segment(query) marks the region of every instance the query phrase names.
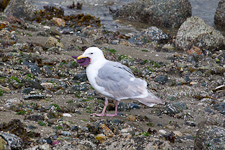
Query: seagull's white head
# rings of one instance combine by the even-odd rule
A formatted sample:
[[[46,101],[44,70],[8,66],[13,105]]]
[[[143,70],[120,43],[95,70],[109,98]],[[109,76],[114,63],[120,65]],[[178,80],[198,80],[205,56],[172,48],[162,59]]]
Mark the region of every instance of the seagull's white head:
[[[103,52],[99,48],[95,47],[91,47],[87,49],[86,49],[84,53],[78,57],[77,56],[77,60],[79,60],[83,58],[89,58],[84,62],[85,64],[86,65],[91,64],[98,61],[104,61],[105,59]]]

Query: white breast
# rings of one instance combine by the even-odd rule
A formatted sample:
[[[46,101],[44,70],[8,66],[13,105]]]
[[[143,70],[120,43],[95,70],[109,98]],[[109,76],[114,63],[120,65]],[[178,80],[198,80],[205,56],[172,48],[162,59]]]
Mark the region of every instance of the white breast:
[[[113,95],[112,95],[109,93],[105,91],[105,88],[98,86],[95,79],[96,78],[98,74],[98,70],[106,63],[104,62],[96,64],[89,64],[87,68],[86,67],[86,71],[87,77],[89,81],[93,88],[99,92],[100,93],[108,97],[112,97],[113,99]]]

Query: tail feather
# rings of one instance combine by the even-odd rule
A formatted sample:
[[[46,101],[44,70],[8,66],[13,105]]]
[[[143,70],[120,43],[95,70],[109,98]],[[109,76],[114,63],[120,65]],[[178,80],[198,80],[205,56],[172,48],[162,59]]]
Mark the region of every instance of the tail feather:
[[[150,107],[152,107],[156,104],[165,104],[165,102],[164,102],[159,98],[157,97],[153,94],[149,92],[147,97],[143,98],[135,98],[135,100],[137,100],[142,103]]]

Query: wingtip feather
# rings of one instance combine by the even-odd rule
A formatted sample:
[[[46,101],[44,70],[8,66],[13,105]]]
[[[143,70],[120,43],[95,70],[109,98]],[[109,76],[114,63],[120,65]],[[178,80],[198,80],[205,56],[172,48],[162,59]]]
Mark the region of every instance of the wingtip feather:
[[[149,93],[147,97],[143,98],[139,98],[135,99],[142,103],[150,107],[152,107],[157,104],[161,104],[164,105],[165,103],[165,102],[151,93]]]

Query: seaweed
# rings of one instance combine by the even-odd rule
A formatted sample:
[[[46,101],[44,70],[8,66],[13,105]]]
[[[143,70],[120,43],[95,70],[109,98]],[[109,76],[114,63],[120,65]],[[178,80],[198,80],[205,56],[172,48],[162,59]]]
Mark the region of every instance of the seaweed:
[[[64,15],[64,9],[60,7],[58,8],[54,6],[44,6],[44,10],[36,11],[36,18],[35,18],[31,21],[35,21],[39,23],[43,23],[47,20],[51,20],[54,17],[60,18],[65,20],[67,25],[71,26],[69,27],[78,26],[94,26],[99,27],[101,26],[101,22],[99,18],[95,18],[95,16],[81,14],[73,15],[75,14],[68,15]]]
[[[10,1],[11,0],[2,0],[0,3],[0,10],[2,13],[7,6]]]

